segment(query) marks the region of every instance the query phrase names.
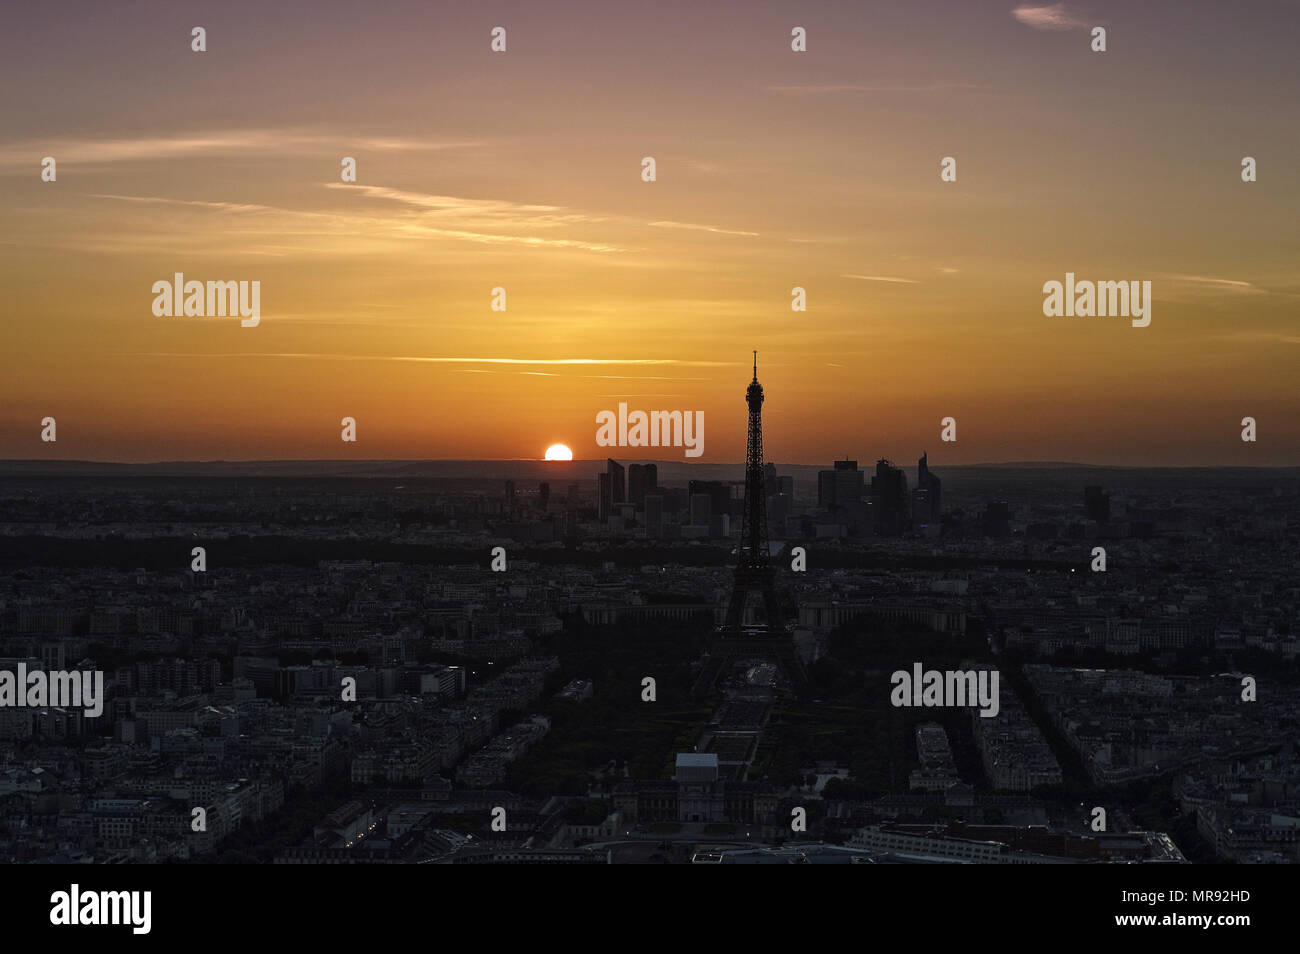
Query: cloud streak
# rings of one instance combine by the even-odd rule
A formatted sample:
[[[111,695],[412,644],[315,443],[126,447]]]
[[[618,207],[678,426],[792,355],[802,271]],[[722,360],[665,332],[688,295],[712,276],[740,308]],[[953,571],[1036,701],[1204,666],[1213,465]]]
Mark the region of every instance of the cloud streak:
[[[468,148],[485,144],[477,140],[441,140],[393,137],[370,137],[301,130],[246,129],[201,131],[170,136],[152,136],[109,138],[63,138],[32,140],[0,147],[0,166],[29,165],[46,155],[54,156],[60,164],[101,164],[160,161],[228,155],[244,157],[259,153],[274,155],[286,152],[322,152],[345,154],[377,152],[431,151]]]
[[[145,352],[117,355],[121,357],[196,358],[274,358],[409,362],[420,363],[511,365],[537,366],[576,365],[607,365],[709,367],[735,367],[737,362],[706,361],[675,359],[617,358],[579,358],[545,359],[494,357],[360,355],[317,353],[215,352],[211,353]]]
[[[1034,29],[1052,31],[1065,31],[1089,25],[1067,10],[1064,1],[1048,5],[1021,5],[1011,11],[1012,16],[1021,23]]]
[[[892,283],[919,284],[918,280],[909,279],[898,277],[851,274],[845,274],[840,277],[868,281]]]

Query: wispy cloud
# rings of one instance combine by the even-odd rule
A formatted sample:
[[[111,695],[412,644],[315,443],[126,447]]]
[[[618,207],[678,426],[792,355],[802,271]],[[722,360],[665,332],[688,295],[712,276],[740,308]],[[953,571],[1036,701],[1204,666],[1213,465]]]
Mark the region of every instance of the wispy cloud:
[[[579,222],[598,222],[603,218],[565,210],[558,206],[413,192],[381,186],[332,182],[325,184],[328,188],[394,202],[432,217],[456,218],[469,217],[482,222],[497,220],[509,225],[524,223],[536,227],[548,227]]]
[[[917,284],[921,282],[915,280],[898,277],[864,275],[854,274],[845,274],[840,277],[869,281],[895,283]]]
[[[1062,31],[1088,26],[1087,22],[1080,19],[1067,9],[1064,1],[1048,5],[1022,5],[1012,9],[1012,16],[1020,22],[1034,29],[1056,31]]]
[[[749,231],[733,230],[711,226],[676,222],[672,221],[656,221],[648,224],[653,227],[674,228],[690,230],[696,230],[728,235],[754,237],[759,235],[759,233]]]
[[[391,225],[393,229],[407,234],[442,237],[486,244],[513,244],[559,248],[571,248],[599,252],[618,252],[627,250],[615,244],[579,239],[545,237],[518,233],[566,226],[603,222],[603,218],[550,205],[412,192],[381,186],[339,183],[325,183],[328,188],[355,196],[400,204],[409,214]]]
[[[516,245],[606,253],[627,251],[619,245],[586,239],[528,234],[577,224],[602,222],[603,218],[570,211],[557,206],[413,192],[377,186],[325,182],[327,188],[339,190],[362,201],[370,199],[399,205],[398,211],[351,208],[320,210],[287,209],[260,204],[115,194],[91,194],[96,198],[140,204],[157,204],[203,211],[263,216],[255,232],[260,238],[275,235],[319,238],[327,235],[338,237],[358,235],[370,239],[442,238],[491,245]],[[243,246],[245,254],[283,255],[314,251],[300,246],[286,245],[276,249],[263,243],[257,253],[248,245]],[[347,251],[346,245],[335,249],[314,249],[327,254]],[[116,239],[105,248],[122,251],[122,245]]]
[[[1247,281],[1194,275],[1172,274],[1167,274],[1162,277],[1176,281],[1206,286],[1221,290],[1247,294],[1270,294],[1267,290],[1258,287]]]
[[[195,200],[182,200],[160,197],[91,193],[89,197],[148,204],[161,204],[205,208],[226,212],[274,212],[281,211],[269,206],[258,204],[222,202]]]
[[[76,137],[49,138],[8,144],[0,149],[0,165],[29,165],[44,155],[54,156],[60,164],[90,164],[157,161],[225,155],[247,155],[260,152],[272,155],[288,151],[309,152],[316,151],[354,155],[360,153],[458,149],[484,145],[478,140],[445,140],[393,137],[369,137],[310,130],[245,129],[198,131],[163,137],[155,136],[104,138]]]
[[[204,352],[140,352],[121,355],[126,357],[195,358],[268,358],[319,359],[429,363],[505,365],[544,366],[567,365],[605,365],[711,367],[735,367],[738,362],[707,361],[678,359],[616,358],[576,358],[546,359],[495,357],[360,355],[333,353]]]

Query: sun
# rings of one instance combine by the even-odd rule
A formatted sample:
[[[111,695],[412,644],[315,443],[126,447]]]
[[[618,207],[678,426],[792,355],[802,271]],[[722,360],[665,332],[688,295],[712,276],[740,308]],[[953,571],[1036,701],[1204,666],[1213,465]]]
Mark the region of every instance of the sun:
[[[557,443],[548,447],[545,453],[545,460],[550,461],[571,461],[573,457],[572,451],[566,445]]]

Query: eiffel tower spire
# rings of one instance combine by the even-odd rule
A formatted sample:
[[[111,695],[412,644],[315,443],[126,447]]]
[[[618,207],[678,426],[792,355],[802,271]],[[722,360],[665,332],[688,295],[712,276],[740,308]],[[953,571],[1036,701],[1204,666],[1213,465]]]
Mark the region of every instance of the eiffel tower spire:
[[[763,389],[757,378],[755,350],[753,378],[746,391],[746,402],[749,409],[744,501],[738,558],[733,589],[728,605],[725,627],[728,631],[737,631],[742,624],[745,605],[750,594],[756,592],[761,594],[766,615],[766,625],[773,630],[783,625],[776,593],[774,571],[769,559],[765,496],[763,476],[763,455],[761,410],[764,399]]]

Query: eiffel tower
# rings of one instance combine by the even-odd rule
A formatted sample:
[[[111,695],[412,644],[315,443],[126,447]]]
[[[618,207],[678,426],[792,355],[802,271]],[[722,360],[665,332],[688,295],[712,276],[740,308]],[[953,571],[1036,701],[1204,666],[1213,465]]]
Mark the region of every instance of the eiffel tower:
[[[745,474],[745,487],[740,540],[733,588],[726,614],[724,628],[729,633],[739,632],[744,620],[744,609],[751,593],[761,593],[767,629],[779,632],[784,628],[775,586],[774,571],[769,559],[765,493],[763,483],[763,453],[761,411],[764,400],[763,389],[757,378],[756,354],[754,350],[754,375],[745,393],[748,410],[748,431]]]
[[[764,392],[757,379],[757,355],[754,351],[754,376],[746,391],[746,400],[749,410],[744,507],[734,582],[723,625],[718,626],[709,640],[692,692],[697,699],[707,693],[737,658],[763,658],[777,662],[790,680],[801,685],[806,684],[806,674],[801,661],[794,649],[793,634],[787,627],[775,586],[775,570],[769,558],[766,517],[766,502],[763,483],[763,454],[761,416]],[[745,624],[745,607],[753,594],[760,594],[765,617],[759,625]]]

